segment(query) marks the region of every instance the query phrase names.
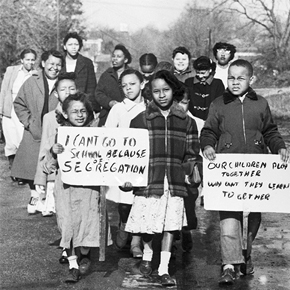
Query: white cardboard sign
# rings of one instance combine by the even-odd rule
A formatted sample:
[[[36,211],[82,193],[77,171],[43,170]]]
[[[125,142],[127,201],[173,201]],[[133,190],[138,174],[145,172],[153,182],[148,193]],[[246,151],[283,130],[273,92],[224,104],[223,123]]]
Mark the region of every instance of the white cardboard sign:
[[[57,142],[63,145],[65,151],[57,156],[61,172],[61,177],[63,182],[71,185],[97,185],[118,186],[122,185],[126,182],[130,182],[135,186],[146,186],[148,177],[149,145],[149,135],[147,130],[143,129],[115,128],[79,127],[60,127],[58,130]]]
[[[279,155],[265,154],[216,154],[216,159],[212,162],[204,158],[203,161],[203,175],[204,206],[206,210],[242,211],[249,212],[271,212],[290,213],[290,164],[282,162]]]

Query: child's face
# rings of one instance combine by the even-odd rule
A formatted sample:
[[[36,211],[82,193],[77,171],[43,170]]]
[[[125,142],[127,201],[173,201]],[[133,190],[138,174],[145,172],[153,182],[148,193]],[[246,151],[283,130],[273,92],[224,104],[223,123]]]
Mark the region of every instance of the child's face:
[[[223,65],[227,65],[229,62],[231,55],[231,54],[230,50],[225,49],[221,48],[223,49],[217,49],[216,60],[217,58],[218,64]]]
[[[188,68],[189,64],[189,58],[187,54],[177,53],[173,59],[173,63],[176,70],[180,71],[184,71]]]
[[[168,110],[171,105],[173,101],[173,91],[171,87],[162,79],[156,79],[152,81],[152,91],[153,99],[154,101],[161,110]]]
[[[199,81],[204,82],[208,79],[212,70],[211,69],[209,70],[196,70],[196,77]]]
[[[154,65],[142,65],[140,68],[140,70],[145,79],[147,80],[151,77],[150,76],[154,74],[154,69],[155,69]]]
[[[76,86],[75,81],[68,79],[64,79],[59,82],[57,87],[56,90],[56,95],[61,103],[66,99],[68,95],[77,93],[76,92]]]
[[[228,88],[231,93],[236,96],[243,96],[246,92],[248,89],[253,79],[252,75],[251,77],[247,68],[242,66],[232,66],[229,68],[228,75]]]
[[[188,94],[186,93],[184,93],[184,97],[183,98],[179,103],[179,104],[184,110],[186,113],[188,110],[190,100],[188,98]]]
[[[84,126],[85,123],[88,117],[87,111],[83,103],[79,101],[72,101],[69,106],[67,110],[67,112],[63,113],[64,117],[74,126],[80,127]]]
[[[124,66],[126,64],[127,60],[125,57],[125,56],[122,50],[117,49],[117,50],[114,51],[112,55],[112,64],[114,68],[120,68]]]
[[[144,87],[144,83],[143,82],[141,83],[138,77],[134,74],[128,74],[128,75],[123,76],[121,81],[122,89],[125,95],[125,97],[133,101],[139,96],[141,95],[141,91]]]
[[[67,53],[71,55],[71,56],[75,56],[78,52],[80,47],[78,40],[74,38],[69,38],[64,46],[64,50],[68,52]]]

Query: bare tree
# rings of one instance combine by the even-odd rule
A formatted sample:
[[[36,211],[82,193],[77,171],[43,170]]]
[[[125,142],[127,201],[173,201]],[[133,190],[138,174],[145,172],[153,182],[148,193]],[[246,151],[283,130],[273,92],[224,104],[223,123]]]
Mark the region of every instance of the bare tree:
[[[230,13],[236,13],[257,27],[259,32],[259,37],[264,41],[264,49],[268,51],[268,56],[271,55],[271,49],[273,52],[272,56],[277,64],[279,69],[282,70],[286,69],[289,65],[289,54],[288,54],[290,34],[290,0],[225,0],[215,4],[215,9],[221,9]],[[265,47],[266,43],[269,47]]]

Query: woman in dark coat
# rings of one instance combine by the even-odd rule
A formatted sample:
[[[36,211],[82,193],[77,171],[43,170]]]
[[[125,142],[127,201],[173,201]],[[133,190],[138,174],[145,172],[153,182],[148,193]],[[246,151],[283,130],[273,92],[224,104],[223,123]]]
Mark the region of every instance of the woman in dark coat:
[[[99,127],[104,125],[110,110],[114,105],[123,100],[124,96],[122,91],[119,85],[119,78],[121,74],[128,66],[131,62],[132,58],[130,53],[125,46],[119,44],[115,46],[112,56],[112,67],[107,69],[101,76],[98,83],[95,93],[96,100],[102,108],[99,117],[100,118]]]
[[[94,111],[98,112],[100,109],[94,97],[95,88],[97,84],[96,79],[93,62],[88,58],[83,56],[79,52],[83,46],[83,41],[81,37],[75,32],[69,32],[65,37],[63,41],[63,48],[65,52],[65,60],[64,65],[61,72],[75,72],[76,76],[75,83],[76,81],[76,86],[78,90],[85,93],[89,95],[90,100],[93,106]]]

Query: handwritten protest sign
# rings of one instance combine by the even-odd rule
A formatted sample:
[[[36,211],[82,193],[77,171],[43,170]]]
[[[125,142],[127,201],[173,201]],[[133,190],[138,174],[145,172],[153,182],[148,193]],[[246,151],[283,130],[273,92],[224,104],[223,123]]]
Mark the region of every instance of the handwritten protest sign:
[[[204,172],[204,201],[205,209],[210,210],[221,210],[259,212],[275,212],[290,213],[290,164],[282,162],[279,155],[263,154],[218,154],[213,163],[204,158],[203,174]]]
[[[144,129],[112,128],[93,128],[60,127],[58,130],[58,143],[62,144],[64,148],[64,152],[58,155],[58,162],[60,167],[62,182],[73,185],[108,185],[117,186],[122,185],[126,182],[130,182],[135,186],[147,186],[149,151],[149,140],[148,131]]]

